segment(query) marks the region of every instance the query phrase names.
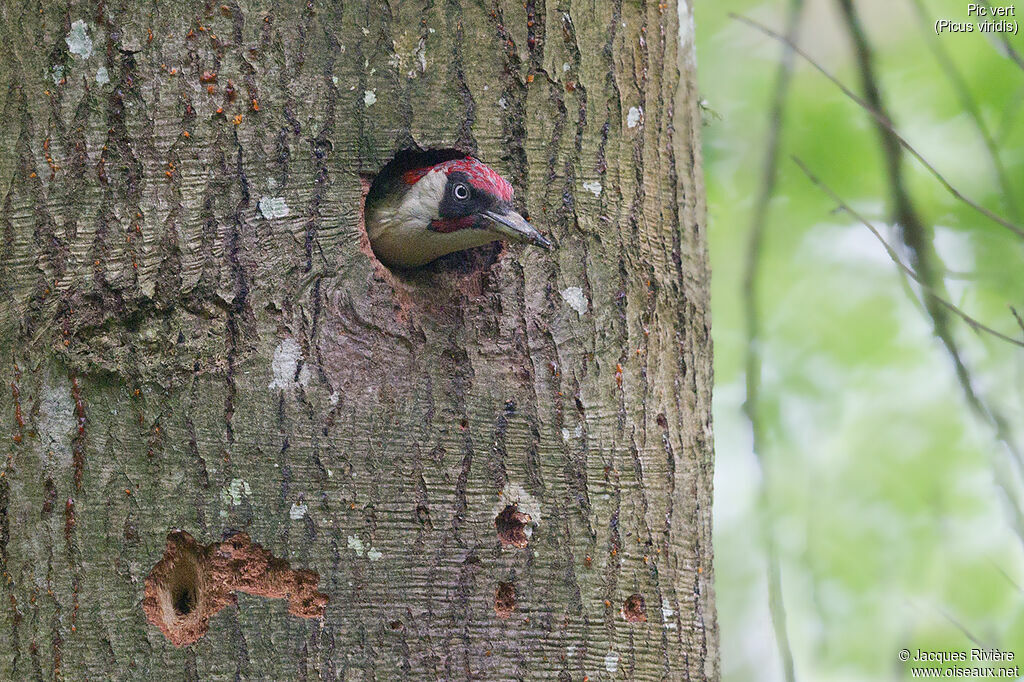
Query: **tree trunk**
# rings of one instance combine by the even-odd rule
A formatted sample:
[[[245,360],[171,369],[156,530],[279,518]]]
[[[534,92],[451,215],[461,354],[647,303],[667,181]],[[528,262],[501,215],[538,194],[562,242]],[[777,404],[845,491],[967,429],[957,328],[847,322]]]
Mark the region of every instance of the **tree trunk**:
[[[151,3],[127,0],[57,5],[11,0],[0,7],[0,292],[5,461],[0,464],[0,678],[375,679],[718,679],[711,543],[711,342],[691,10],[673,3],[516,1]],[[470,151],[511,180],[519,208],[560,247],[553,252],[496,244],[449,257],[412,273],[391,273],[371,257],[360,215],[368,181],[398,150],[414,148]]]

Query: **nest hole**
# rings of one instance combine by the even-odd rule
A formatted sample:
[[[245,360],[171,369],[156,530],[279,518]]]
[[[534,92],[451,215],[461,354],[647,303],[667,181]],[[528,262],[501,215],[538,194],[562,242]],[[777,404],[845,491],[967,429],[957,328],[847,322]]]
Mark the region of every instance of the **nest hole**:
[[[531,520],[530,515],[520,511],[517,504],[509,504],[495,518],[495,526],[502,546],[509,547],[524,548],[528,546],[530,534],[528,525]]]

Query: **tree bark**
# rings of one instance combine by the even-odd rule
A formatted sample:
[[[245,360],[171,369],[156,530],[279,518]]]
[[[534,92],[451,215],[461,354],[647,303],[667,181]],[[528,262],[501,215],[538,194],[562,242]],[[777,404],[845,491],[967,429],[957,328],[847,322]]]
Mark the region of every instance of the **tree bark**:
[[[5,460],[0,465],[0,679],[186,678],[191,679],[718,679],[711,542],[711,341],[691,9],[673,3],[544,1],[146,3],[126,0],[57,4],[11,0],[0,7],[0,341]],[[560,247],[555,251],[494,245],[451,256],[412,273],[391,273],[372,258],[360,220],[368,180],[400,149],[469,151],[511,179],[520,209]],[[179,648],[150,620],[149,590],[173,630],[175,617],[208,616],[208,632]],[[317,586],[327,603],[295,591]]]

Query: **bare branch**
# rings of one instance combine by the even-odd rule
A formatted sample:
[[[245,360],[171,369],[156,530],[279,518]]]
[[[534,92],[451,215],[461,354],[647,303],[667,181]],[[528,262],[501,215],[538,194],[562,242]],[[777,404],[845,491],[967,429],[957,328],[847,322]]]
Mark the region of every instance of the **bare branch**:
[[[872,116],[878,123],[892,134],[901,146],[926,168],[951,195],[985,217],[1001,225],[1024,239],[1024,228],[982,206],[964,195],[958,190],[932,165],[897,132],[886,116],[875,109],[853,92],[792,41],[756,21],[742,15],[731,13],[729,16],[750,26],[773,38],[786,44],[834,84],[847,96]]]
[[[1016,346],[1024,348],[1024,342],[1016,339],[988,326],[965,312],[954,304],[941,297],[911,268],[902,261],[897,253],[877,228],[860,213],[853,208],[834,192],[834,190],[812,172],[799,157],[793,156],[794,161],[814,185],[818,187],[832,199],[844,211],[868,228],[885,249],[890,258],[898,268],[920,286],[923,292],[965,322],[969,327],[978,332],[984,332]]]
[[[746,396],[743,409],[751,425],[754,455],[761,464],[762,475],[759,487],[761,531],[767,554],[769,607],[785,681],[796,682],[795,668],[787,629],[779,558],[773,529],[771,523],[770,487],[764,462],[763,426],[760,411],[760,390],[762,371],[762,345],[760,341],[760,317],[757,299],[757,289],[761,249],[770,201],[777,185],[780,136],[793,69],[793,51],[785,45],[777,72],[774,92],[769,111],[769,127],[760,190],[754,205],[746,257],[746,265],[743,283],[743,301],[747,334],[745,358]],[[786,35],[791,44],[795,40],[803,8],[803,0],[790,0],[786,20]]]
[[[1010,484],[1010,479],[1016,479],[1014,472],[1020,475],[1024,460],[1013,439],[1007,422],[1000,414],[986,405],[973,389],[969,373],[961,360],[958,352],[950,351],[957,377],[969,405],[978,417],[990,424],[996,437],[1010,455],[1010,459],[1017,467],[1011,472],[1005,465],[1004,460],[995,457],[992,462],[995,469],[994,481],[1003,493],[1011,515],[1010,521],[1019,538],[1024,542],[1024,502]],[[977,321],[952,304],[938,296],[931,289],[912,269],[906,266],[874,225],[840,198],[830,187],[813,174],[799,158],[792,156],[794,161],[814,185],[822,189],[843,210],[867,227],[883,246],[889,256],[901,271],[920,285],[924,296],[940,304],[962,319],[973,329],[986,332],[1017,346],[1024,346],[1024,342],[1017,341]],[[949,352],[954,339],[950,336],[943,340]]]
[[[1017,219],[1017,211],[1013,196],[1012,188],[999,152],[999,147],[994,136],[986,123],[976,100],[970,90],[965,79],[946,49],[944,43],[927,28],[927,15],[923,0],[911,0],[919,18],[928,43],[959,99],[963,108],[971,118],[986,148],[995,173],[1001,187],[1006,205],[1013,217]]]
[[[1013,47],[1004,33],[999,33],[998,35],[1000,40],[1007,55],[1024,71],[1024,58]],[[985,6],[990,8],[991,6],[988,0],[983,0]]]

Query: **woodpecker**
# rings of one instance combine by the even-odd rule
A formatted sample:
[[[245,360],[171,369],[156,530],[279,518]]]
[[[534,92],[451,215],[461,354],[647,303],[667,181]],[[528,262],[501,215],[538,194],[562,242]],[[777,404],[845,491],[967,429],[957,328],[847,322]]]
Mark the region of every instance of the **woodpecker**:
[[[426,264],[446,254],[482,245],[497,240],[510,240],[551,249],[553,245],[512,208],[513,189],[509,182],[492,169],[475,158],[465,156],[424,167],[416,167],[398,172],[374,185],[366,199],[366,228],[373,251],[382,262],[391,267],[411,268]]]

